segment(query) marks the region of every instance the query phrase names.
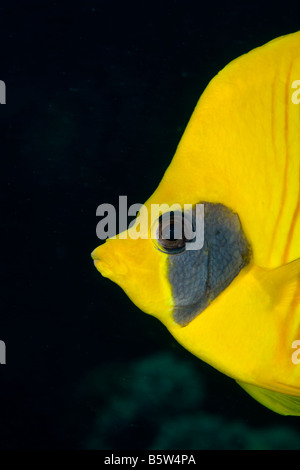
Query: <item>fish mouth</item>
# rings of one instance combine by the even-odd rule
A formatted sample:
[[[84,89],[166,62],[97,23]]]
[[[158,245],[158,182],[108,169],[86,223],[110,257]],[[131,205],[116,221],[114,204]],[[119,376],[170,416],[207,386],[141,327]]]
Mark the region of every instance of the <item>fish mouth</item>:
[[[93,258],[94,265],[103,277],[107,277],[111,279],[119,276],[123,276],[127,274],[128,270],[125,264],[119,261],[117,257],[112,255],[111,253],[102,253],[102,246],[105,247],[102,244],[101,247],[96,248],[91,254],[92,260]]]
[[[99,271],[102,276],[107,277],[111,277],[112,273],[113,275],[113,271],[110,267],[108,263],[107,263],[96,253],[97,249],[95,249],[91,254],[95,268]]]
[[[96,264],[97,263],[95,262],[100,261],[100,259],[98,255],[96,253],[97,249],[96,249],[91,253],[91,257],[94,261],[95,266]]]

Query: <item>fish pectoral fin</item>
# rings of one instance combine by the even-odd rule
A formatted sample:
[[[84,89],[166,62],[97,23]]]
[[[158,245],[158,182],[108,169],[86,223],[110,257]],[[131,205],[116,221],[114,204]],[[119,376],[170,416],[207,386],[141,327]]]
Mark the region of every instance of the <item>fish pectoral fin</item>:
[[[278,279],[279,282],[288,283],[300,280],[300,258],[297,259],[286,264],[280,267],[273,270],[274,275],[276,280]]]
[[[266,407],[279,414],[283,415],[287,415],[300,416],[300,396],[296,396],[288,395],[283,393],[272,391],[267,389],[243,382],[237,381],[238,384],[251,396],[257,401]]]
[[[290,305],[292,300],[296,303],[298,303],[300,299],[300,257],[296,260],[282,266],[278,268],[273,271],[274,281],[274,286],[276,290],[277,288],[278,301],[281,301],[281,305],[286,304]]]
[[[266,269],[258,268],[255,274],[256,278],[264,291],[271,300],[270,307],[270,311],[273,315],[277,311],[279,315],[282,315],[282,319],[285,323],[284,325],[285,331],[297,331],[300,323],[298,304],[300,300],[300,258],[274,269]],[[300,416],[300,387],[294,389],[299,396],[286,393],[284,387],[282,392],[272,390],[244,382],[236,381],[247,393],[264,406],[279,414],[286,415]],[[297,307],[291,310],[291,305]],[[287,318],[285,312],[288,312],[289,316]],[[290,315],[291,311],[295,314]]]
[[[291,300],[298,301],[300,300],[300,258],[274,269],[265,269],[257,267],[256,276],[258,281],[262,287],[269,295],[269,297],[273,299],[273,303],[276,304],[283,301],[285,303],[289,304]]]

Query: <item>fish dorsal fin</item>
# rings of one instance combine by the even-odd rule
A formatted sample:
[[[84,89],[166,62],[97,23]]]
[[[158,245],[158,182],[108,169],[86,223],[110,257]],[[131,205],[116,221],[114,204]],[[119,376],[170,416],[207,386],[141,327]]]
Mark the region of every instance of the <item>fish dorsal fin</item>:
[[[237,381],[238,384],[251,396],[257,401],[266,407],[279,414],[283,415],[287,415],[300,416],[300,397],[289,395],[283,393],[272,391],[267,389],[243,382]]]

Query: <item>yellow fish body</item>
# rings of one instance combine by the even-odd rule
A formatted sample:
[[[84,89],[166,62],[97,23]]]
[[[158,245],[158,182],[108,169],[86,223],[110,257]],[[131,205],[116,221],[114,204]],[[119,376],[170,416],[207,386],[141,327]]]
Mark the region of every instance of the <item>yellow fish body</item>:
[[[138,307],[162,321],[179,343],[192,353],[234,379],[254,398],[271,409],[282,414],[300,415],[300,361],[295,360],[295,348],[300,342],[300,94],[300,31],[274,40],[232,61],[211,81],[198,102],[171,163],[154,194],[149,198],[134,225],[125,233],[107,241],[92,252],[95,265],[102,275],[119,284]],[[158,249],[157,243],[148,236],[151,226],[150,215],[152,204],[204,204],[204,228],[207,220],[206,244],[198,251],[184,251],[175,254]],[[133,238],[139,227],[141,236]],[[202,278],[206,283],[205,289],[201,283]]]

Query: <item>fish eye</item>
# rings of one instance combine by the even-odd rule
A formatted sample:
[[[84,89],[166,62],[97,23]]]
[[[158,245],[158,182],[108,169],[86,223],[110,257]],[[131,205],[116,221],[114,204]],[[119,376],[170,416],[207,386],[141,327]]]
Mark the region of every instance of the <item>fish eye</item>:
[[[155,235],[155,246],[161,251],[168,254],[178,254],[185,251],[186,243],[190,242],[194,234],[192,219],[187,216],[181,211],[170,211],[172,212],[165,213],[159,217]]]

